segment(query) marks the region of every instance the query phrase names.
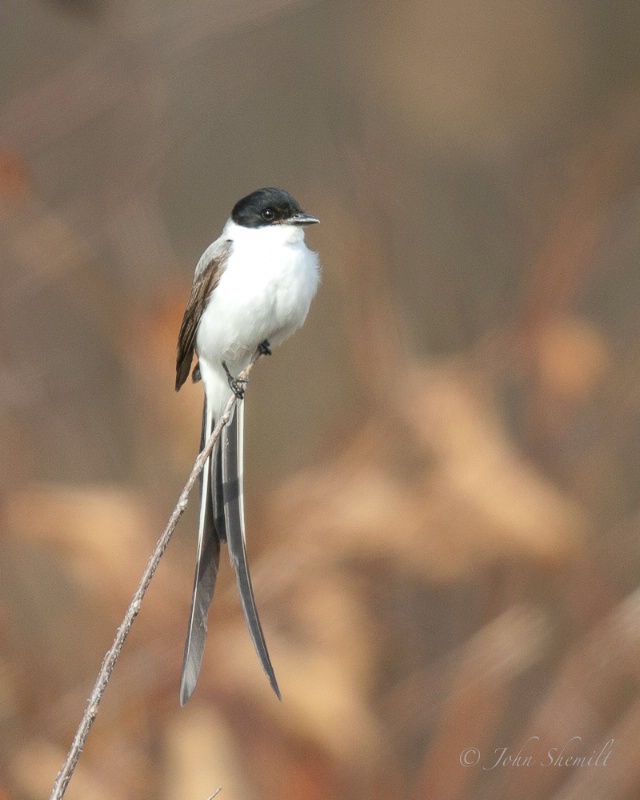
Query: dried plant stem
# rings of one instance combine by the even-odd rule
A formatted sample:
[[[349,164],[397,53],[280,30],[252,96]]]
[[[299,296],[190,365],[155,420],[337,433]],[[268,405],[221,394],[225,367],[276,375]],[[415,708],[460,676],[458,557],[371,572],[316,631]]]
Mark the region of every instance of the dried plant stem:
[[[145,594],[179,520],[187,505],[189,495],[224,426],[228,423],[236,402],[236,397],[232,396],[203,449],[196,459],[194,466],[168,522],[164,531],[158,541],[131,602],[117,631],[113,644],[106,654],[66,759],[57,776],[51,795],[49,800],[60,800],[63,796],[76,767],[86,739],[98,712],[98,708],[111,675],[128,634],[139,611]],[[246,379],[252,367],[261,356],[259,350],[252,358],[248,366],[237,378]]]

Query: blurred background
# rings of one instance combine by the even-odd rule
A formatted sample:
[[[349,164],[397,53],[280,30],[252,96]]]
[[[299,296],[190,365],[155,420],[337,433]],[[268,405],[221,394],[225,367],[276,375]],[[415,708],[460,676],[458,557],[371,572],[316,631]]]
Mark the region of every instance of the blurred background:
[[[404,0],[3,0],[0,16],[0,799],[45,799],[68,749],[100,663],[198,453],[202,386],[173,391],[176,339],[196,260],[219,232],[235,200],[262,185],[283,186],[323,222],[306,236],[323,261],[323,283],[305,328],[253,371],[246,402],[248,537],[256,594],[284,702],[275,700],[250,643],[226,558],[211,615],[203,673],[192,701],[180,709],[178,687],[195,557],[196,497],[180,522],[117,666],[66,797],[85,800],[205,800],[220,786],[223,800],[470,799],[630,800],[640,796],[640,269],[640,5],[634,0]]]

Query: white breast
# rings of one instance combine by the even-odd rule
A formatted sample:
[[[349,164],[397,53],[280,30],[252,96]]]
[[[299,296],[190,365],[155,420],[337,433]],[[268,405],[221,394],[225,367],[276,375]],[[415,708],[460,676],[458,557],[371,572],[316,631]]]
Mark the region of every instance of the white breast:
[[[233,241],[232,250],[224,272],[203,314],[197,336],[196,348],[200,359],[216,370],[223,360],[237,374],[246,364],[259,344],[267,338],[273,347],[279,344],[303,324],[319,282],[319,267],[317,255],[305,246],[303,228],[289,225],[277,225],[256,229],[242,228],[229,220],[221,237]]]

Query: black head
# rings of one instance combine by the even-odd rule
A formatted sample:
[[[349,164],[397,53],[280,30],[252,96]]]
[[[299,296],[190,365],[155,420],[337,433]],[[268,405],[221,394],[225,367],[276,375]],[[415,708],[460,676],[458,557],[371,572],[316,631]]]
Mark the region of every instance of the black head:
[[[295,199],[287,192],[278,188],[262,188],[239,200],[232,210],[231,219],[238,225],[249,228],[260,228],[269,226],[286,224],[295,225],[306,225],[317,223],[318,219],[304,213]]]

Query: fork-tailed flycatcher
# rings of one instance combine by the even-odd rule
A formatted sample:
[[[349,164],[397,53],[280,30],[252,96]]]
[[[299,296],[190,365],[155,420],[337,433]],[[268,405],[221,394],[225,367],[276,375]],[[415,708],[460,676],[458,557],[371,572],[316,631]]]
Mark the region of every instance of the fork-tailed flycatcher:
[[[296,200],[283,189],[262,188],[241,199],[233,209],[220,237],[205,250],[197,265],[193,285],[179,333],[176,373],[176,390],[180,389],[190,373],[194,352],[198,360],[192,374],[193,381],[203,380],[205,396],[201,442],[203,447],[233,393],[239,398],[232,420],[225,427],[202,473],[196,570],[180,688],[180,702],[184,706],[195,689],[201,666],[207,629],[207,618],[217,576],[221,542],[227,542],[249,631],[263,667],[278,698],[280,692],[267,649],[255,603],[246,555],[243,498],[243,385],[237,378],[259,348],[265,355],[303,325],[319,283],[318,256],[304,245],[304,227],[319,220],[302,212]]]

